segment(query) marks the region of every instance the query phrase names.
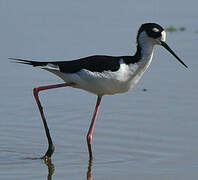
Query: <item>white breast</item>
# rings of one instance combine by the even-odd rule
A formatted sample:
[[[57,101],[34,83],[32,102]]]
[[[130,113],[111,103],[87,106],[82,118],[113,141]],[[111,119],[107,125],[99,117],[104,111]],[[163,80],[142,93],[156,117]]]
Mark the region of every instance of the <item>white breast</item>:
[[[110,71],[105,71],[101,73],[99,72],[93,72],[84,69],[76,73],[61,73],[60,71],[52,69],[48,70],[49,71],[54,73],[60,77],[66,82],[72,82],[76,84],[74,88],[84,89],[83,90],[99,95],[123,93],[134,87],[135,85],[139,80],[149,65],[151,60],[152,56],[150,58],[135,64],[128,65],[123,62],[123,60],[120,61],[120,66],[119,70],[114,72]]]
[[[149,66],[151,63],[153,57],[153,53],[151,53],[151,54],[143,59],[139,62],[138,61],[137,66],[136,68],[134,64],[133,64],[129,66],[131,70],[132,72],[133,70],[133,73],[131,77],[131,88],[133,88],[138,82],[141,78],[143,74]]]
[[[119,70],[114,72],[110,71],[103,71],[102,73],[98,72],[92,72],[84,69],[79,72],[73,74],[67,73],[63,75],[65,76],[61,78],[67,82],[73,82],[76,84],[75,88],[79,88],[90,92],[99,95],[109,94],[122,93],[127,91],[130,87],[130,82],[129,82],[131,75],[131,73],[128,65],[126,65],[121,59],[120,64],[120,68]]]

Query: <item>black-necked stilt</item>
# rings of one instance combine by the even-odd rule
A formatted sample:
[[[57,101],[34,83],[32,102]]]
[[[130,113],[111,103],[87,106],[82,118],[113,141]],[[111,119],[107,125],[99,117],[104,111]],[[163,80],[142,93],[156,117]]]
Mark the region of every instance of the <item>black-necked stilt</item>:
[[[99,55],[91,56],[75,60],[69,61],[64,61],[42,62],[20,59],[11,58],[12,60],[16,60],[17,62],[30,65],[41,68],[55,74],[61,78],[65,83],[53,85],[43,86],[34,88],[33,92],[42,118],[46,133],[49,145],[48,149],[44,157],[46,158],[50,158],[54,150],[54,146],[52,142],[47,124],[40,101],[38,95],[39,91],[56,88],[70,86],[70,87],[82,89],[97,95],[97,100],[90,127],[89,128],[87,136],[87,141],[90,159],[92,158],[92,152],[91,148],[94,126],[98,112],[99,106],[103,95],[110,95],[118,93],[123,93],[134,87],[150,64],[153,56],[153,51],[154,45],[161,45],[166,49],[182,64],[187,67],[179,58],[170,48],[165,42],[166,34],[164,30],[160,25],[153,23],[146,23],[141,25],[138,32],[137,37],[137,50],[134,56],[109,56]]]

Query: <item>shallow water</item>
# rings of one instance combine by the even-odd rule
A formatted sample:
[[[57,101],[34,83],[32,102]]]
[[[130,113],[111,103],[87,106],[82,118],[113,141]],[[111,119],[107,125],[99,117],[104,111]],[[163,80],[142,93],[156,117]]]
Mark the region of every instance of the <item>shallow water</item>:
[[[195,1],[182,2],[177,0],[164,2],[152,1],[103,1],[98,2],[88,1],[84,2],[64,1],[53,2],[43,1],[38,3],[18,0],[20,1],[0,1],[0,18],[1,26],[0,31],[1,65],[0,70],[1,74],[0,81],[1,96],[0,107],[0,179],[7,180],[26,179],[30,180],[51,179],[83,179],[90,178],[103,180],[112,179],[116,180],[125,179],[197,179],[198,160],[197,155],[198,150],[197,93],[197,79],[198,75],[197,46],[198,35],[196,33],[198,26],[194,23],[197,19],[197,5]],[[189,69],[183,68],[170,54],[160,47],[156,47],[154,58],[151,66],[137,86],[131,91],[125,94],[104,97],[96,124],[93,140],[93,152],[94,158],[91,164],[89,160],[85,138],[96,100],[95,96],[82,91],[69,88],[64,88],[50,91],[42,92],[40,96],[56,149],[51,162],[47,166],[40,158],[46,151],[47,143],[39,113],[32,95],[32,88],[36,86],[58,83],[62,81],[45,71],[21,65],[10,63],[8,57],[28,58],[41,60],[58,59],[74,59],[92,54],[127,55],[135,52],[135,40],[136,32],[140,24],[148,21],[156,22],[166,27],[173,25],[177,27],[187,27],[184,32],[167,33],[167,42],[176,52],[183,61],[188,65]],[[176,8],[179,2],[181,8]]]

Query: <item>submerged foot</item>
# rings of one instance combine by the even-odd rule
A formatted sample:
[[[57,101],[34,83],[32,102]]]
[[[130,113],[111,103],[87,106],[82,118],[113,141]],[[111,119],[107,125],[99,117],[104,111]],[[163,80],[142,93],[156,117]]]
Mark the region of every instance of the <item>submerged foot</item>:
[[[47,162],[51,161],[51,157],[54,152],[55,148],[55,147],[53,144],[49,146],[47,151],[43,157],[40,158],[43,159],[45,163],[49,163]]]
[[[89,159],[88,165],[87,176],[87,180],[92,180],[92,159]]]

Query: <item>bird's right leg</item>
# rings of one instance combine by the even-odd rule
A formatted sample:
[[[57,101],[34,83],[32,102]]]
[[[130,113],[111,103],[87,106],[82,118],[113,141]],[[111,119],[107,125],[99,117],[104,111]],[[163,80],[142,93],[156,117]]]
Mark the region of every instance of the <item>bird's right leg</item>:
[[[91,161],[93,157],[92,152],[91,143],[92,145],[92,139],[94,127],[97,117],[98,111],[99,111],[99,107],[101,102],[102,96],[98,96],[95,108],[91,122],[87,135],[87,142],[89,154],[89,158]]]
[[[33,89],[33,93],[37,104],[39,109],[42,120],[45,130],[46,136],[47,136],[48,144],[48,149],[44,156],[41,158],[44,159],[46,162],[51,157],[55,149],[55,146],[53,144],[52,139],[50,135],[50,133],[46,120],[43,110],[43,107],[41,105],[38,94],[39,92],[40,91],[52,89],[57,88],[63,87],[72,86],[75,84],[73,83],[64,83],[60,84],[44,86],[37,87]]]

